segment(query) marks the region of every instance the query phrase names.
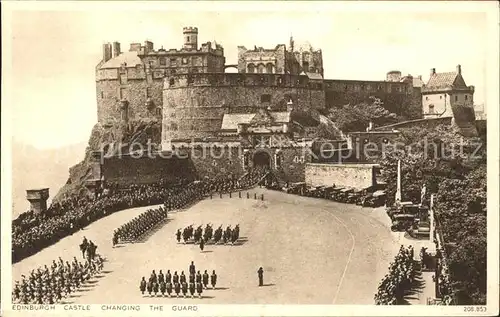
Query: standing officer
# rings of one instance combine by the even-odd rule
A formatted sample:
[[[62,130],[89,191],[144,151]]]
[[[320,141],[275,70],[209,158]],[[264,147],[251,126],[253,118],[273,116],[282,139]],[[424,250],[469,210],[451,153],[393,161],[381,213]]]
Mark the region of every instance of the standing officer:
[[[260,267],[258,271],[257,270],[259,281],[259,286],[263,286],[263,272],[264,272],[262,267]]]

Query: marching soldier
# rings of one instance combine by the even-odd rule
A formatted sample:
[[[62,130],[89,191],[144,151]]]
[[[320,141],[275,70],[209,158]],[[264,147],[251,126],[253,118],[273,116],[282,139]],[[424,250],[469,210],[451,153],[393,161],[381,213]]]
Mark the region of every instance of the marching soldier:
[[[167,269],[167,272],[165,276],[165,282],[170,283],[172,282],[172,276],[169,269],[168,271]]]
[[[217,281],[217,273],[216,275],[215,270],[213,270],[211,277],[211,284],[213,289],[215,289],[215,288]]]
[[[156,282],[157,282],[157,277],[155,271],[156,270],[153,270],[150,278],[153,283]]]
[[[184,273],[184,271],[182,271],[180,277],[180,282],[181,284],[186,282],[186,277]]]
[[[164,273],[163,275],[162,270],[160,270],[158,276],[158,283],[162,284],[160,283],[164,282]]]
[[[190,266],[189,269],[190,274],[195,275],[196,273],[194,262],[192,261]]]
[[[195,291],[195,284],[193,283],[189,283],[189,290],[192,298],[194,297]]]
[[[172,289],[172,285],[170,281],[166,283],[166,288],[168,296],[171,297]]]
[[[190,274],[189,277],[189,283],[195,283],[195,275],[194,274]]]
[[[208,275],[207,270],[205,270],[203,275],[202,278],[204,287],[207,288],[209,281],[209,273]]]
[[[181,231],[182,230],[178,229],[176,235],[177,242],[180,243],[181,237]]]
[[[203,291],[203,287],[201,283],[197,283],[196,286],[197,292],[200,299],[201,297],[201,295]]]
[[[179,297],[180,289],[180,285],[177,281],[174,285],[174,289],[177,297]]]
[[[199,270],[196,275],[196,283],[200,283],[200,285],[202,281],[202,277]]]
[[[175,271],[173,277],[173,281],[174,285],[179,283],[179,276],[177,275],[177,271]]]
[[[200,247],[202,253],[204,249],[204,245],[205,243],[203,237],[200,239]]]
[[[139,289],[141,292],[143,296],[146,289],[146,283],[147,285],[145,277],[143,276],[140,284],[139,285]]]
[[[186,298],[188,290],[188,285],[185,280],[182,284],[182,291],[184,298]]]
[[[165,295],[166,289],[166,284],[164,280],[163,279],[160,283],[160,291],[163,297]]]

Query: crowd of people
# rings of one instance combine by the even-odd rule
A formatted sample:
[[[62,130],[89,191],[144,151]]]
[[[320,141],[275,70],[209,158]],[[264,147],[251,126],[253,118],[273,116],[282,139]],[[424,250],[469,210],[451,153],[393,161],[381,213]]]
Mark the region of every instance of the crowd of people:
[[[192,224],[182,229],[178,229],[176,233],[176,239],[178,243],[181,243],[181,237],[184,244],[188,243],[192,241],[196,244],[198,243],[205,244],[211,242],[214,244],[218,244],[220,242],[226,244],[230,242],[233,244],[239,239],[239,233],[240,229],[238,223],[233,230],[229,224],[224,230],[222,224],[216,229],[214,230],[211,224],[207,224],[203,229],[203,225],[199,225],[195,230]]]
[[[404,297],[407,291],[411,289],[417,270],[416,263],[414,259],[414,251],[412,246],[405,248],[401,246],[395,258],[395,261],[390,264],[389,269],[389,273],[385,275],[378,287],[378,291],[375,295],[375,301],[376,305],[400,305],[404,304]]]
[[[68,261],[64,262],[61,257],[56,261],[54,259],[49,269],[46,265],[35,270],[32,270],[28,278],[22,274],[22,280],[14,283],[12,298],[13,303],[24,304],[53,304],[57,303],[79,289],[93,276],[102,271],[104,260],[99,254],[95,254],[90,260],[86,260],[84,264],[74,257],[71,263]]]
[[[77,195],[52,203],[46,212],[36,213],[30,211],[23,213],[12,222],[12,258],[14,263],[19,261],[55,243],[65,237],[72,234],[99,219],[117,211],[130,208],[163,204],[167,210],[182,208],[210,193],[221,192],[233,192],[254,186],[269,172],[264,168],[254,168],[245,173],[242,177],[238,178],[233,175],[224,175],[214,179],[206,179],[195,181],[188,179],[178,179],[150,184],[133,185],[126,188],[120,188],[115,184],[105,184],[105,190],[96,197],[94,196]]]
[[[25,212],[12,221],[12,254],[13,262],[17,262],[31,255],[69,235],[85,227],[89,224],[101,218],[117,211],[129,208],[153,205],[163,203],[167,195],[171,192],[171,188],[182,188],[187,182],[180,179],[177,183],[167,183],[163,182],[151,184],[133,185],[127,190],[122,190],[112,187],[97,198],[86,196],[71,197],[59,202],[52,203],[46,212],[41,213]]]
[[[183,271],[179,274],[175,270],[173,275],[169,269],[165,274],[160,269],[157,275],[154,269],[147,282],[144,276],[142,278],[139,285],[139,289],[143,296],[147,292],[151,297],[153,293],[155,297],[159,294],[170,297],[174,295],[179,298],[181,295],[186,298],[189,294],[192,298],[197,294],[198,297],[202,297],[203,290],[210,288],[215,289],[217,282],[217,275],[214,269],[210,275],[206,269],[202,274],[199,269],[197,272],[194,262],[192,261],[189,267],[189,276],[187,277]]]

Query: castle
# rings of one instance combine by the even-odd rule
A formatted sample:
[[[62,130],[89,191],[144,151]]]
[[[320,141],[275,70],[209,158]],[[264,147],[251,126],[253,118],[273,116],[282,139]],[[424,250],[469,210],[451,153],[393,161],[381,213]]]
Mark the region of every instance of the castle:
[[[382,81],[324,79],[322,52],[308,45],[297,47],[291,37],[288,49],[285,44],[279,44],[273,49],[238,47],[238,64],[226,64],[223,46],[210,42],[198,45],[198,28],[186,26],[183,30],[184,42],[182,49],[155,49],[152,42],[132,43],[128,52],[121,52],[120,43],[103,44],[103,58],[96,68],[96,83],[98,120],[100,124],[126,123],[132,120],[151,119],[161,123],[161,142],[163,151],[176,151],[190,149],[190,158],[199,176],[212,176],[228,171],[241,175],[251,166],[264,165],[272,167],[280,178],[292,181],[303,181],[306,163],[321,162],[325,149],[318,145],[318,130],[326,131],[329,139],[336,147],[325,151],[340,153],[368,140],[357,135],[346,136],[323,114],[330,108],[346,105],[356,98],[379,97],[389,111],[399,114],[412,104],[427,116],[432,108],[427,101],[434,100],[433,95],[452,92],[456,103],[459,91],[463,99],[472,101],[473,88],[465,86],[460,70],[450,83],[447,75],[432,76],[427,88],[420,77],[404,76],[398,71],[390,71]],[[392,132],[373,132],[378,142],[385,142]],[[202,153],[208,148],[216,152],[208,157]],[[238,73],[225,73],[227,68],[236,68]],[[434,111],[440,111],[438,103],[434,101]],[[446,77],[445,87],[441,87],[443,77]]]
[[[154,49],[153,42],[131,43],[128,51],[122,52],[120,42],[103,44],[103,58],[96,68],[96,85],[98,121],[102,123],[116,120],[154,117],[161,119],[165,100],[169,101],[168,94],[173,98],[171,103],[187,102],[192,107],[202,108],[210,118],[221,117],[222,113],[243,111],[263,105],[283,108],[291,98],[300,108],[306,105],[311,108],[322,109],[348,104],[351,95],[362,96],[373,95],[393,102],[386,102],[392,112],[401,112],[400,106],[406,100],[413,98],[421,104],[421,79],[410,76],[402,77],[400,72],[394,71],[388,73],[386,79],[382,81],[350,80],[325,80],[321,50],[315,50],[309,45],[295,47],[291,38],[288,49],[285,44],[279,44],[273,50],[256,47],[252,50],[239,45],[237,64],[226,65],[223,46],[210,42],[198,45],[198,29],[193,27],[183,28],[184,44],[181,49]],[[203,126],[217,125],[216,120],[210,123],[207,121],[199,123]],[[236,68],[238,73],[224,73],[227,68]]]

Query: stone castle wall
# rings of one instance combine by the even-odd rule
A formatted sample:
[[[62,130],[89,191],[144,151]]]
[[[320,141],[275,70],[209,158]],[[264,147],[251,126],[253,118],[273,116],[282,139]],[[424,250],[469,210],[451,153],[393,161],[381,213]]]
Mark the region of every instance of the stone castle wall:
[[[224,113],[245,113],[254,112],[260,107],[285,110],[287,101],[292,100],[295,107],[302,109],[324,109],[324,93],[320,84],[310,82],[306,76],[281,75],[277,74],[235,74],[189,74],[173,76],[165,79],[165,88],[163,94],[163,137],[173,140],[188,138],[195,138],[211,136],[220,129]]]
[[[162,158],[158,156],[152,157],[145,156],[140,158],[135,158],[131,156],[123,156],[121,157],[109,157],[104,159],[104,163],[102,167],[102,172],[106,181],[112,183],[116,183],[125,186],[133,184],[137,184],[154,183],[166,179],[175,180],[176,177],[188,177],[193,175],[189,160],[184,158],[179,158],[174,156]]]
[[[375,176],[375,168],[373,164],[307,164],[305,170],[305,182],[310,185],[315,186],[330,186],[334,185],[337,187],[351,187],[361,189],[370,187],[376,185]]]

